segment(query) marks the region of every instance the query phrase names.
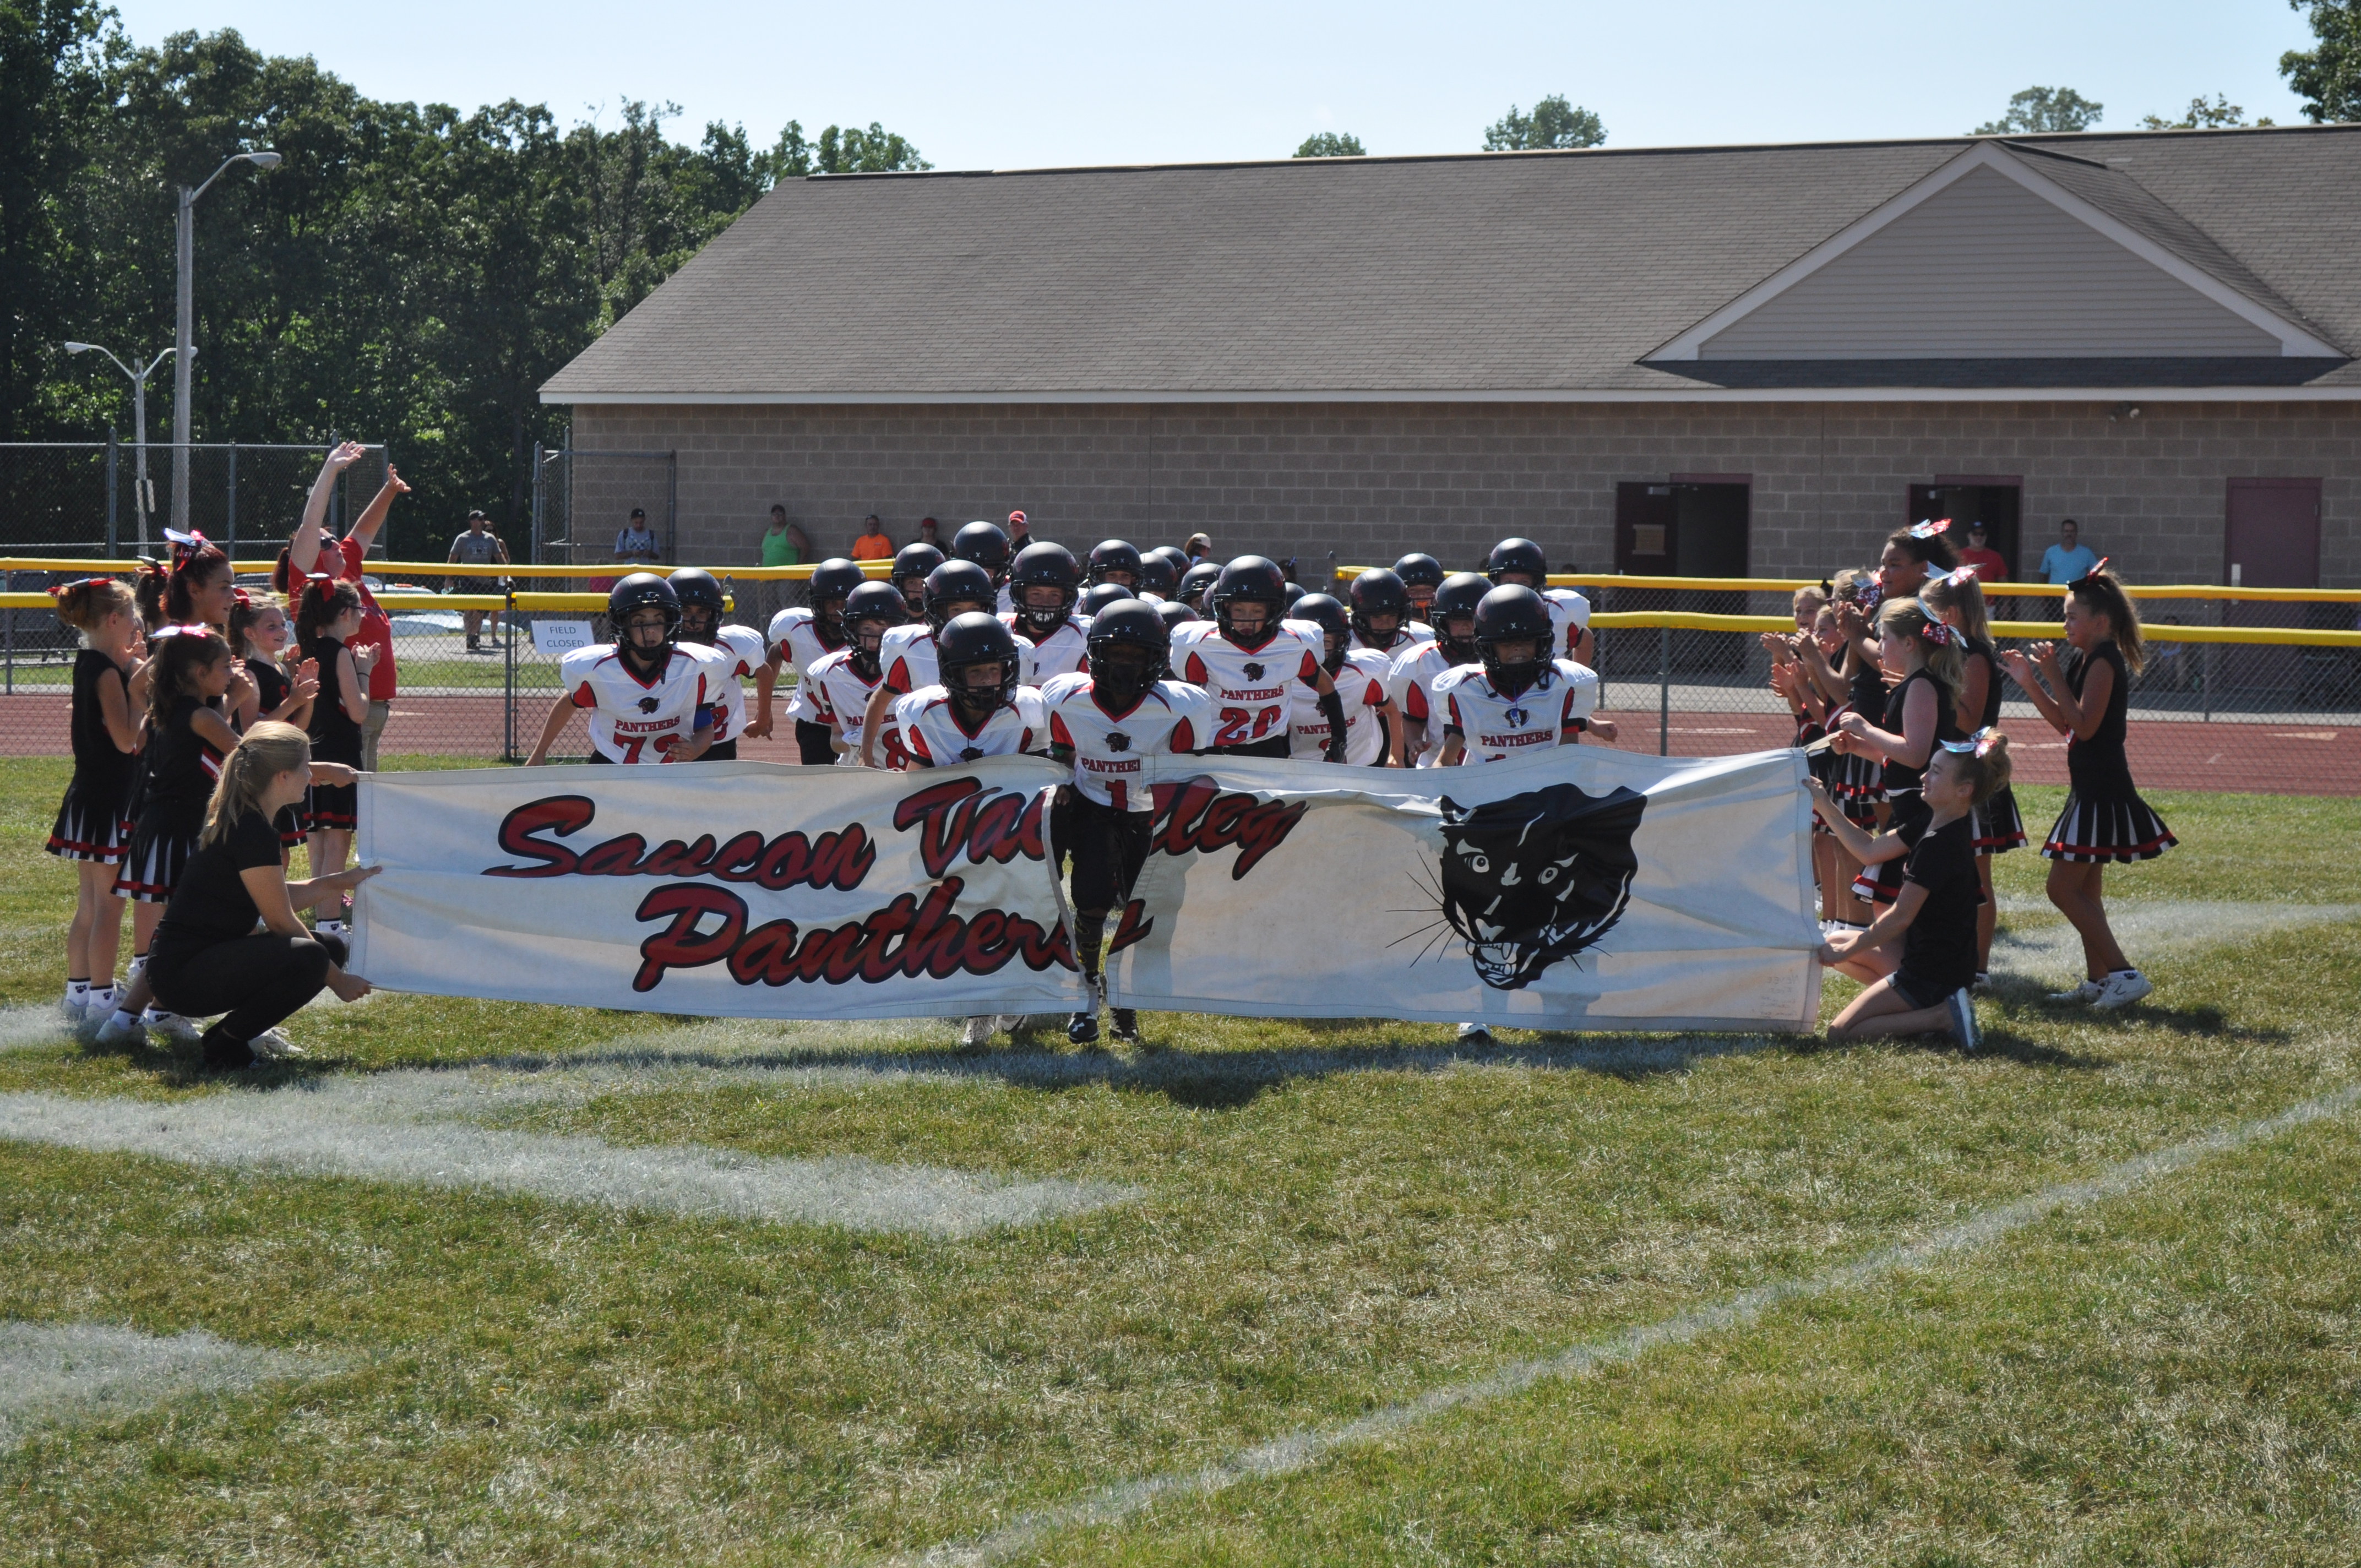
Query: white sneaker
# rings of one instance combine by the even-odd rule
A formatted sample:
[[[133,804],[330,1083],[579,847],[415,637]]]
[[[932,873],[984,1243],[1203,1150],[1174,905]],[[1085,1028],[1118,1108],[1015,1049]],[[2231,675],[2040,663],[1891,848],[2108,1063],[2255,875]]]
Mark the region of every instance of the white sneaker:
[[[2136,970],[2111,973],[2092,1004],[2098,1010],[2112,1010],[2123,1007],[2150,995],[2154,989],[2152,982]]]
[[[64,998],[60,1003],[60,1015],[70,1028],[78,1028],[85,1022],[90,1004],[88,996],[85,992],[82,996]]]
[[[203,1036],[203,1031],[195,1022],[177,1014],[150,1007],[142,1015],[142,1024],[150,1034],[159,1036],[174,1043],[192,1044],[196,1042]]]
[[[1492,1043],[1492,1036],[1488,1027],[1477,1022],[1465,1022],[1458,1025],[1456,1038],[1460,1043]]]
[[[2103,981],[2086,980],[2070,991],[2049,993],[2049,1000],[2053,1002],[2078,1003],[2088,1003],[2096,1002],[2105,989]]]
[[[270,1028],[261,1033],[248,1042],[250,1049],[259,1058],[275,1060],[304,1058],[308,1053],[276,1028]]]
[[[1947,1007],[1951,1028],[1964,1051],[1972,1053],[1978,1049],[1981,1042],[1971,989],[1963,988],[1953,992],[1948,1001]]]
[[[991,1016],[993,1032],[1013,1034],[1026,1024],[1027,1016],[1024,1014],[997,1014]]]
[[[961,1043],[967,1047],[980,1047],[989,1044],[994,1032],[994,1015],[986,1014],[970,1016],[964,1022]]]
[[[119,1010],[112,1013],[100,1024],[95,1036],[96,1042],[102,1046],[114,1047],[144,1043],[145,1030],[137,1021],[126,1022]]]

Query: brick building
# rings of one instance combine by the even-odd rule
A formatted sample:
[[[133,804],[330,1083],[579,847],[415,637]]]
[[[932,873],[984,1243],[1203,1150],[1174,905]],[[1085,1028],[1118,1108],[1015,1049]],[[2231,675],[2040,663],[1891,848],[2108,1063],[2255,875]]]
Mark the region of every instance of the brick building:
[[[774,500],[836,551],[870,510],[905,539],[923,513],[951,522],[1025,507],[1039,533],[1082,547],[1111,533],[1154,544],[1208,531],[1218,549],[1368,561],[1425,547],[1458,566],[1510,532],[1541,539],[1559,565],[1584,569],[1793,576],[1866,558],[1889,528],[1930,513],[1982,519],[2023,576],[2067,515],[2135,578],[2361,586],[2361,126],[2259,130],[823,178],[784,183],[546,386],[544,400],[571,406],[576,447],[675,454],[681,559],[745,560]]]

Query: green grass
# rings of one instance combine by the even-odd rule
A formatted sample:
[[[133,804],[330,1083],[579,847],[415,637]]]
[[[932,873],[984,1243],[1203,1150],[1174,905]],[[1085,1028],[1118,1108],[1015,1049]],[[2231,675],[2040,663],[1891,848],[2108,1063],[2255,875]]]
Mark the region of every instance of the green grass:
[[[0,1143],[0,1317],[189,1329],[335,1358],[345,1370],[253,1394],[56,1427],[1,1458],[0,1561],[67,1563],[859,1563],[971,1536],[1089,1487],[1218,1458],[1752,1285],[1817,1270],[2195,1132],[2268,1113],[2355,1077],[2361,921],[2266,936],[2154,961],[2155,1003],[2115,1017],[2066,1012],[2011,987],[1984,1006],[1991,1048],[1975,1059],[1911,1041],[1832,1049],[1810,1039],[1678,1042],[1511,1038],[1495,1052],[1453,1053],[1433,1026],[1149,1017],[1150,1050],[1060,1079],[1031,1051],[977,1058],[916,1024],[882,1041],[822,1026],[699,1025],[693,1021],[403,997],[313,1010],[294,1022],[315,1053],[274,1090],[195,1083],[171,1058],[62,1046],[0,1054],[0,1089],[180,1099],[206,1093],[287,1092],[307,1079],[631,1039],[842,1070],[659,1078],[487,1113],[487,1122],[619,1142],[897,1160],[1127,1182],[1146,1195],[1127,1207],[957,1243],[590,1210],[348,1180],[291,1179]],[[2348,1563],[2360,1556],[2355,1302],[2361,1299],[2361,1136],[2334,1122],[2174,1175],[2132,1196],[2037,1224],[1981,1251],[1433,1423],[1285,1479],[1049,1536],[1020,1561],[1205,1563]],[[2158,796],[2184,847],[2112,879],[2114,897],[2344,904],[2342,858],[2319,851],[2361,836],[2353,802]],[[0,998],[47,1003],[71,876],[36,851],[64,779],[56,763],[0,763]],[[2004,894],[2038,898],[2042,867],[2026,852],[1999,861]],[[2029,823],[2046,827],[2057,791],[2026,790]]]

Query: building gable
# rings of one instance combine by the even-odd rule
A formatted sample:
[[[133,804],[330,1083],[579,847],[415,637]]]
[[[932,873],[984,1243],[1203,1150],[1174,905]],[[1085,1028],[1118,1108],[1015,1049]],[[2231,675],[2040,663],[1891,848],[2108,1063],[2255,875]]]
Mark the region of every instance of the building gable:
[[[2073,160],[2072,180],[2050,178],[2045,154],[2026,158],[1991,142],[1981,143],[1665,345],[1648,360],[1806,360],[2341,357],[2336,348],[2288,313],[2209,239],[2119,172]]]

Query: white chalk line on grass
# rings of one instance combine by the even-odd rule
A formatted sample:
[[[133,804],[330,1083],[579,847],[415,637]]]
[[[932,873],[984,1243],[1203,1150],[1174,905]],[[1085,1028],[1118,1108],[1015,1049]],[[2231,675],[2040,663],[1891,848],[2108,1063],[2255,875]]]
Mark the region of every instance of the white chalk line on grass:
[[[1105,1486],[1068,1503],[1027,1513],[992,1533],[895,1560],[942,1568],[981,1568],[1028,1551],[1055,1530],[1115,1525],[1163,1500],[1213,1496],[1240,1484],[1296,1475],[1344,1450],[1365,1445],[1455,1411],[1486,1406],[1549,1382],[1576,1378],[1635,1361],[1654,1349],[1688,1343],[1712,1333],[1746,1327],[1774,1308],[1849,1289],[1945,1255],[1975,1250],[2048,1216],[2128,1193],[2144,1184],[2209,1158],[2345,1113],[2361,1102],[2359,1081],[2264,1118],[2202,1135],[2123,1161],[2082,1180],[2061,1183],[1982,1212],[1917,1240],[1893,1245],[1816,1275],[1754,1287],[1714,1302],[1545,1356],[1515,1362],[1478,1378],[1443,1387],[1349,1421],[1300,1431],[1200,1468],[1177,1470]]]
[[[164,1338],[111,1324],[0,1321],[0,1448],[12,1447],[41,1424],[65,1418],[133,1413],[182,1395],[202,1392],[242,1392],[268,1380],[299,1378],[334,1370],[334,1364],[324,1359],[225,1342],[200,1329]]]
[[[478,1189],[661,1213],[826,1224],[859,1231],[956,1238],[1088,1212],[1137,1196],[1132,1188],[1055,1179],[1013,1179],[939,1168],[887,1165],[855,1157],[785,1160],[696,1146],[625,1146],[591,1137],[503,1131],[444,1121],[387,1121],[337,1113],[333,1096],[232,1091],[167,1102],[25,1092],[0,1094],[0,1138],[91,1151],[143,1155],[192,1165],[353,1178],[447,1189]]]
[[[2361,904],[2308,905],[2175,900],[2149,902],[2125,901],[2111,904],[2108,914],[2111,929],[2135,962],[2150,961],[2206,948],[2246,940],[2279,930],[2361,918]],[[1992,956],[1993,970],[2040,979],[2080,979],[2083,971],[2082,948],[2077,932],[2060,917],[2056,923],[2036,927],[2003,927],[1995,934]],[[2003,914],[2057,913],[2045,900],[2004,896],[2001,905]]]

